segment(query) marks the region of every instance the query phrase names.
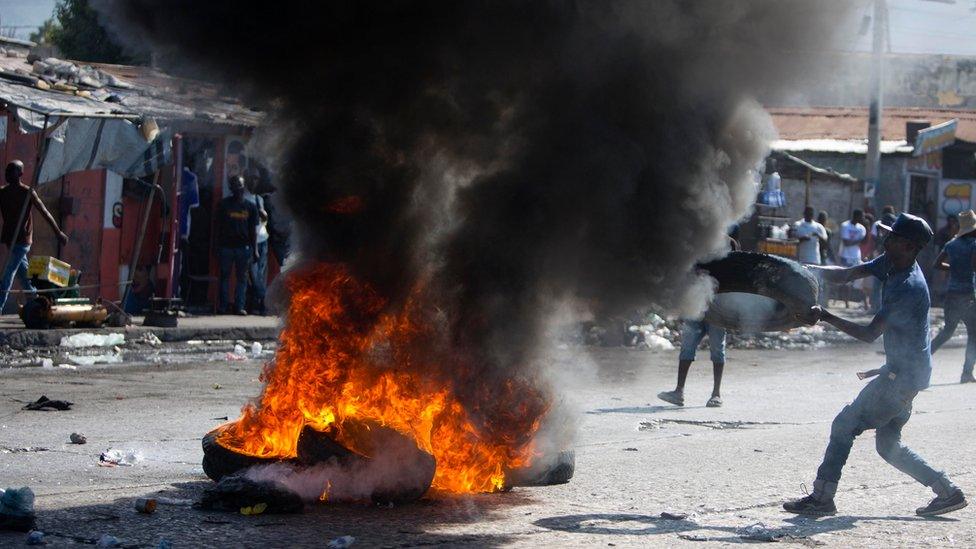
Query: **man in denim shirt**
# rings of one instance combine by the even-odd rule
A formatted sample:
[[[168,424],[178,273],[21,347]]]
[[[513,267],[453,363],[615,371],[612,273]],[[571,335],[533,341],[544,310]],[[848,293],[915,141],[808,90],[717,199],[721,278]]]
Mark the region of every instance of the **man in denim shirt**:
[[[784,504],[784,510],[798,514],[823,516],[836,514],[836,508],[833,501],[842,469],[849,455],[855,437],[870,429],[876,430],[876,449],[887,462],[934,491],[937,495],[929,504],[916,510],[920,516],[938,515],[961,509],[967,505],[964,493],[941,472],[935,470],[920,457],[901,443],[901,432],[911,415],[913,400],[917,392],[928,387],[931,373],[928,312],[930,300],[926,282],[915,260],[918,253],[932,238],[932,231],[922,218],[902,213],[893,224],[881,227],[890,232],[884,243],[885,253],[869,263],[849,268],[822,268],[823,274],[830,281],[842,283],[872,275],[884,284],[881,308],[868,326],[863,326],[840,318],[819,307],[813,307],[805,320],[813,324],[822,319],[859,340],[872,343],[882,333],[887,363],[882,368],[863,374],[879,376],[867,385],[850,405],[846,406],[833,421],[828,447],[817,473],[813,494]]]

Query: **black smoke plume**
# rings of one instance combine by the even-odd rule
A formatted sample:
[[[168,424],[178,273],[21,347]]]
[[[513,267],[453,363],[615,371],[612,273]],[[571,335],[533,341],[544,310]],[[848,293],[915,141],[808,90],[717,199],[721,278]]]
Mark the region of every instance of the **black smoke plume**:
[[[694,274],[694,263],[724,251],[726,227],[748,211],[755,195],[754,170],[766,153],[773,128],[756,101],[789,91],[794,76],[817,69],[793,64],[791,53],[821,49],[853,3],[839,0],[359,0],[251,2],[216,0],[93,0],[109,25],[132,44],[149,44],[166,69],[223,82],[232,90],[268,106],[285,150],[277,163],[279,184],[299,225],[303,261],[345,261],[397,308],[421,278],[437,289],[450,346],[478,359],[477,380],[510,372],[533,361],[543,325],[559,304],[569,299],[604,313],[651,304],[682,313],[701,311],[711,289]]]

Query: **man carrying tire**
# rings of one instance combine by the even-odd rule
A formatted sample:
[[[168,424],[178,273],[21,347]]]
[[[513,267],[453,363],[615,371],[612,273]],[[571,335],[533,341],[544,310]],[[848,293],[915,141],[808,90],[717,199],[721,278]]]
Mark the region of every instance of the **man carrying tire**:
[[[934,491],[936,496],[929,504],[916,510],[920,516],[939,515],[960,509],[968,505],[963,492],[943,473],[932,468],[924,460],[901,443],[901,432],[911,415],[913,401],[918,391],[928,388],[931,371],[928,312],[930,299],[926,282],[916,261],[919,251],[931,240],[933,233],[924,219],[902,213],[893,224],[881,227],[890,233],[884,243],[885,253],[868,263],[848,268],[815,267],[830,281],[843,283],[873,275],[884,285],[882,306],[869,325],[865,326],[842,319],[817,306],[812,307],[804,320],[812,325],[823,320],[861,341],[872,342],[882,334],[887,364],[866,374],[877,375],[833,421],[828,445],[815,482],[813,494],[784,504],[785,511],[806,515],[823,516],[836,514],[834,498],[839,480],[855,438],[866,430],[875,429],[877,452],[890,464]]]

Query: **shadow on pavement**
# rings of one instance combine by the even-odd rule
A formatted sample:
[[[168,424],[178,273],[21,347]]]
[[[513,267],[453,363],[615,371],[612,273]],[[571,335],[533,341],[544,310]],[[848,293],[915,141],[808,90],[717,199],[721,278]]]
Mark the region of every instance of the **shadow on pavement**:
[[[652,414],[662,412],[673,412],[683,410],[690,410],[705,409],[705,406],[687,406],[681,407],[670,405],[654,405],[656,406],[607,408],[600,408],[592,410],[588,410],[586,414],[611,414],[615,413],[628,414]]]
[[[482,547],[494,547],[516,543],[512,535],[487,532],[483,534],[456,534],[427,531],[458,525],[489,522],[496,518],[497,511],[532,503],[529,493],[516,491],[506,493],[469,496],[445,496],[392,507],[367,504],[333,504],[309,505],[303,514],[266,514],[247,516],[235,513],[196,510],[188,505],[189,501],[195,501],[211,481],[173,484],[172,489],[143,494],[137,497],[153,497],[160,502],[155,513],[148,515],[137,513],[134,508],[135,495],[103,503],[48,510],[43,508],[43,496],[38,499],[38,530],[45,532],[49,547],[74,546],[93,543],[104,534],[114,535],[124,547],[156,547],[163,538],[178,547],[325,547],[330,540],[348,535],[356,537],[356,546],[370,547],[451,546],[466,544]],[[19,546],[25,543],[26,534],[0,532],[0,546]]]
[[[622,536],[636,536],[673,534],[690,541],[714,541],[727,543],[792,542],[802,543],[814,535],[853,529],[859,521],[927,522],[934,518],[895,516],[840,516],[816,519],[811,517],[791,517],[784,520],[793,526],[769,527],[760,524],[747,527],[718,525],[692,520],[665,519],[658,515],[620,514],[597,514],[555,516],[537,520],[533,524],[543,528],[573,533]],[[933,517],[937,520],[947,522],[957,522],[957,518]]]

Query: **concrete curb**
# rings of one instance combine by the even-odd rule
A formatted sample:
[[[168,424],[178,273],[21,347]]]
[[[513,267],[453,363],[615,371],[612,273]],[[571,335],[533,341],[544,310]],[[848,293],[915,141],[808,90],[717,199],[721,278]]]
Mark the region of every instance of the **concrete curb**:
[[[187,327],[166,328],[137,326],[131,326],[126,328],[74,329],[60,329],[40,330],[14,329],[0,330],[0,346],[6,346],[18,350],[41,347],[54,347],[59,345],[62,337],[84,332],[91,332],[101,334],[124,333],[127,342],[138,339],[146,333],[151,333],[164,342],[181,342],[193,340],[226,340],[267,341],[277,339],[281,328],[274,326],[247,326]]]

